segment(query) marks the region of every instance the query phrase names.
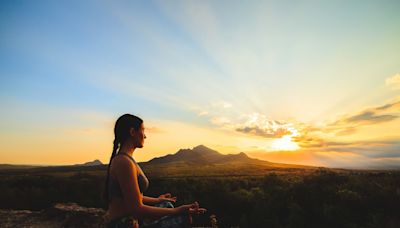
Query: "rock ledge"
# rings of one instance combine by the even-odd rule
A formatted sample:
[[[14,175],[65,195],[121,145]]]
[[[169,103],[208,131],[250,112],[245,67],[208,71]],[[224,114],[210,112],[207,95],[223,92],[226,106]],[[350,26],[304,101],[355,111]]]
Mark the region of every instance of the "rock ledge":
[[[88,208],[80,206],[75,203],[59,203],[50,208],[40,211],[18,210],[0,210],[0,227],[28,227],[32,228],[47,227],[63,227],[67,228],[78,227],[86,227],[90,228],[95,227],[104,227],[102,215],[106,212],[102,209],[96,208]]]

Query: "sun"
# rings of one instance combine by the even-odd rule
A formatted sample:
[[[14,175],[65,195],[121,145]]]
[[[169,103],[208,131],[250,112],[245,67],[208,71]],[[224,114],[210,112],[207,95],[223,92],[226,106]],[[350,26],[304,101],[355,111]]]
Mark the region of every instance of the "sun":
[[[299,149],[299,147],[296,142],[293,142],[292,139],[292,135],[286,135],[281,138],[277,139],[272,142],[272,148],[276,150],[289,151],[293,151]]]

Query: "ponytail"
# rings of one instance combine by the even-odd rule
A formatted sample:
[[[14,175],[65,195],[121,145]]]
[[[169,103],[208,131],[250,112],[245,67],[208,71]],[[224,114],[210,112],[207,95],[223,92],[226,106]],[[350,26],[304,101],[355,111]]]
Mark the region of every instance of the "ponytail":
[[[107,169],[107,174],[106,178],[105,187],[103,193],[103,198],[106,204],[107,205],[108,205],[109,199],[109,191],[108,187],[109,181],[110,167],[112,159],[116,156],[118,148],[120,143],[116,140],[118,139],[114,139],[113,146],[113,150],[110,159]]]

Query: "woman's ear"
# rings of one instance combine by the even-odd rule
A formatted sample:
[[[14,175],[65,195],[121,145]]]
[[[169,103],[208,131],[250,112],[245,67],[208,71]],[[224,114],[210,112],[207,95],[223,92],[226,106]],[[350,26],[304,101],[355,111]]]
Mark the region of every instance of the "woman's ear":
[[[129,131],[130,131],[130,135],[133,136],[134,136],[136,132],[134,128],[132,126]]]

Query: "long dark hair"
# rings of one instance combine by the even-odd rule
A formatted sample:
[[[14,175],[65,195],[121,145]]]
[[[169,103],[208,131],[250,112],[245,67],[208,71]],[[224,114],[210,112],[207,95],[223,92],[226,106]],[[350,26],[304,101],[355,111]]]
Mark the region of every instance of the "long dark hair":
[[[109,163],[107,169],[107,174],[104,191],[103,192],[103,199],[104,199],[107,206],[108,206],[109,198],[109,192],[108,188],[110,171],[110,167],[112,159],[118,154],[120,149],[127,139],[129,138],[130,134],[130,129],[133,128],[136,130],[139,130],[141,125],[144,121],[142,119],[136,116],[129,114],[124,114],[118,118],[115,124],[114,131],[114,135],[115,137],[113,143],[113,148]]]

